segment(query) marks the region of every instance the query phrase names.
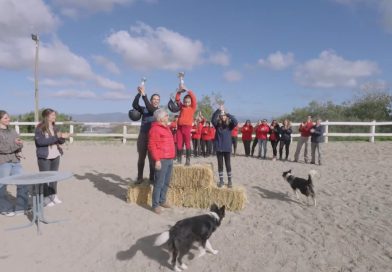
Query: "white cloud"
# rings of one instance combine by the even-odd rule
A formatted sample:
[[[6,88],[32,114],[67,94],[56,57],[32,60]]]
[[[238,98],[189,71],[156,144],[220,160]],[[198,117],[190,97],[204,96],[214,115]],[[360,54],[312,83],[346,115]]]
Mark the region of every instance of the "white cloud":
[[[62,15],[74,18],[86,12],[91,13],[99,12],[103,11],[104,12],[108,12],[112,10],[116,5],[121,6],[128,5],[137,1],[135,0],[53,0],[54,4],[60,8]]]
[[[271,54],[265,59],[259,59],[258,62],[259,65],[275,70],[282,70],[288,67],[294,63],[294,56],[290,51],[286,54],[284,54],[279,51],[276,52]]]
[[[94,61],[98,64],[103,66],[110,72],[117,75],[120,74],[120,71],[116,64],[108,59],[102,56],[94,55],[96,56],[93,56]]]
[[[124,90],[126,89],[124,84],[116,82],[107,78],[106,78],[99,76],[95,76],[96,83],[99,84],[97,85],[106,89],[115,90]]]
[[[31,33],[35,33],[38,28],[45,38],[45,34],[50,34],[54,36],[59,20],[52,13],[42,0],[28,0],[22,1],[2,0],[0,4],[0,68],[7,70],[15,70],[34,69],[35,43],[31,38]],[[114,90],[125,90],[125,86],[121,84],[105,78],[94,73],[90,65],[86,59],[74,53],[64,44],[59,40],[54,38],[48,42],[45,40],[40,39],[39,62],[39,75],[54,80],[58,79],[63,80],[67,79],[81,81],[90,81],[103,88]]]
[[[339,4],[345,5],[352,8],[358,5],[366,5],[366,6],[376,10],[379,12],[382,18],[382,23],[384,27],[388,32],[392,33],[392,1],[390,0],[331,0]]]
[[[312,59],[297,67],[294,75],[297,82],[302,85],[308,87],[324,88],[347,87],[357,87],[359,84],[361,79],[372,76],[379,72],[377,64],[370,61],[360,60],[352,61],[346,60],[331,50],[327,50],[320,53],[319,58],[315,59]]]
[[[80,83],[81,82],[70,79],[65,79],[57,78],[59,79],[51,78],[44,78],[39,80],[39,84],[40,86],[53,87],[62,87],[76,85],[80,85]],[[34,78],[30,77],[29,78],[30,81],[34,81]]]
[[[48,6],[41,0],[25,0],[21,1],[9,0],[0,0],[0,41],[3,42],[13,38],[22,38],[22,37],[31,41],[31,33],[35,33],[38,31],[41,33],[49,33],[56,29],[59,23],[58,18],[52,14]]]
[[[230,82],[240,81],[242,78],[242,74],[240,72],[233,70],[231,70],[224,73],[224,75],[225,80],[226,80]]]
[[[72,99],[70,98],[87,99],[96,99],[97,97],[97,96],[94,92],[90,91],[69,90],[68,90],[61,90],[53,93],[49,93],[48,96],[52,97],[63,98],[67,98]]]
[[[136,26],[131,27],[130,32],[126,31],[119,31],[112,34],[106,39],[107,44],[111,47],[112,50],[121,55],[125,62],[133,68],[137,70],[162,69],[165,70],[191,69],[195,66],[200,65],[206,62],[211,62],[211,57],[216,62],[221,62],[218,64],[226,64],[228,60],[221,56],[226,53],[219,54],[219,52],[206,56],[206,50],[201,42],[197,40],[193,40],[178,33],[170,30],[164,27],[158,27],[155,29],[143,23],[139,22]]]
[[[230,63],[230,57],[228,54],[226,49],[225,48],[222,52],[218,52],[214,54],[211,55],[209,59],[209,62],[215,64],[223,66],[228,66]]]
[[[106,100],[129,100],[129,102],[132,98],[130,94],[123,92],[119,92],[111,91],[113,92],[108,92],[102,95],[102,98]]]

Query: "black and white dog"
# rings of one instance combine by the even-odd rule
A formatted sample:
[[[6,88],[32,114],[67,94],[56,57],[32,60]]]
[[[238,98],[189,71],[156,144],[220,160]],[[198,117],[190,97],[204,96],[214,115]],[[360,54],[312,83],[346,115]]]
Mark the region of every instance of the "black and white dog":
[[[170,251],[172,251],[172,264],[175,271],[179,271],[187,269],[187,265],[181,260],[190,250],[195,242],[200,244],[199,248],[200,252],[199,257],[203,256],[207,251],[213,254],[217,254],[219,252],[213,249],[208,239],[209,239],[213,232],[220,226],[221,222],[225,215],[225,206],[219,207],[215,204],[213,204],[210,209],[209,213],[184,219],[179,221],[172,227],[168,231],[164,232],[158,236],[154,244],[156,246],[160,246],[167,243]],[[177,266],[177,259],[180,266]]]
[[[316,175],[318,174],[316,170],[310,170],[308,174],[308,178],[307,180],[303,178],[297,177],[291,174],[291,168],[289,171],[283,172],[283,176],[282,174],[283,179],[287,181],[290,185],[296,195],[297,199],[299,199],[298,190],[304,195],[308,198],[310,196],[313,200],[314,206],[316,206],[316,197],[313,186],[313,181],[311,180],[314,180]]]

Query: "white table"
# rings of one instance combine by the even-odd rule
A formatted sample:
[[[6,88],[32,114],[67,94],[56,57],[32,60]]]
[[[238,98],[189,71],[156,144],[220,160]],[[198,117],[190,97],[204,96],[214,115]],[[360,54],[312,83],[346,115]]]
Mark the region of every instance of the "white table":
[[[40,234],[39,223],[42,222],[46,224],[60,222],[59,220],[55,221],[49,221],[45,219],[44,214],[43,204],[44,200],[43,191],[43,185],[46,183],[63,181],[70,178],[74,175],[69,172],[47,171],[36,173],[29,173],[10,176],[0,179],[0,184],[15,185],[32,185],[32,195],[33,203],[32,212],[33,216],[32,221],[28,224],[20,226],[9,228],[5,230],[12,230],[24,228],[29,227],[36,224],[38,233]]]

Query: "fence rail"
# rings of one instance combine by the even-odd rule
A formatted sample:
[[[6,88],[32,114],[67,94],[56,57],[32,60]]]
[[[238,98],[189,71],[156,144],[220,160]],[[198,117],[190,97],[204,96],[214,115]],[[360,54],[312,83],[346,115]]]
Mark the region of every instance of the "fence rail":
[[[72,133],[73,135],[70,139],[70,144],[74,141],[76,137],[97,137],[122,138],[122,142],[126,143],[127,139],[137,139],[138,135],[137,133],[128,133],[128,127],[140,127],[141,122],[125,122],[119,123],[114,122],[110,123],[96,122],[57,122],[56,125],[69,126],[68,132]],[[365,137],[369,138],[369,142],[374,142],[376,137],[392,137],[392,133],[376,133],[376,126],[392,126],[392,122],[378,122],[374,121],[370,122],[331,122],[327,120],[321,124],[325,126],[325,131],[324,135],[326,144],[328,143],[329,137]],[[93,132],[74,133],[75,126],[94,127],[103,127],[122,126],[122,133],[91,133]],[[369,126],[369,133],[329,133],[329,126]],[[34,133],[20,133],[20,126],[36,126],[36,122],[12,122],[11,125],[15,127],[16,132],[23,136],[34,136]],[[292,123],[292,127],[299,127],[300,123]],[[292,134],[292,138],[300,137],[300,134]],[[240,139],[241,135],[239,132],[238,136]]]

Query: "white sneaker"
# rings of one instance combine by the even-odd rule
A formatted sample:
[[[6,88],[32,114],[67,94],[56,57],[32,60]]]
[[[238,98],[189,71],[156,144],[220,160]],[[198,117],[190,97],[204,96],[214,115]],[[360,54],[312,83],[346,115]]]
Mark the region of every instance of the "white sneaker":
[[[9,217],[15,216],[15,212],[11,211],[6,211],[8,212],[1,212],[1,216],[2,215]]]
[[[52,207],[56,204],[52,201],[51,197],[44,197],[44,207]]]
[[[58,198],[57,194],[53,196],[52,197],[52,202],[55,204],[60,204],[63,202]]]

